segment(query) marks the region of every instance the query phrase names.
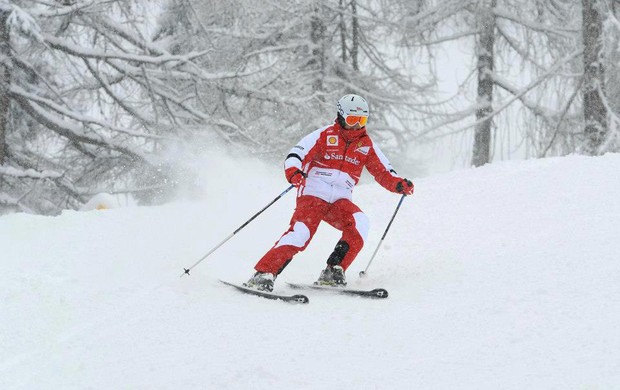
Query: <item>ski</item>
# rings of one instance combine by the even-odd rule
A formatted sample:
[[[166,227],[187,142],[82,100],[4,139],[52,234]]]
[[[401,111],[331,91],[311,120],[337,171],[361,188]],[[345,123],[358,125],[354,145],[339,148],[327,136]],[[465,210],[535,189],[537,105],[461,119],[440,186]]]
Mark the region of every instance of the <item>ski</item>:
[[[261,291],[233,283],[228,282],[220,279],[220,282],[228,286],[230,286],[244,293],[268,299],[274,300],[278,300],[291,303],[299,303],[306,304],[310,302],[307,296],[298,294],[294,295],[287,295],[279,294],[271,292]]]
[[[288,286],[293,289],[312,290],[316,290],[327,291],[345,295],[357,296],[371,298],[383,299],[388,297],[388,291],[382,288],[377,288],[370,290],[351,289],[349,288],[325,286],[310,284],[290,283],[286,282]]]

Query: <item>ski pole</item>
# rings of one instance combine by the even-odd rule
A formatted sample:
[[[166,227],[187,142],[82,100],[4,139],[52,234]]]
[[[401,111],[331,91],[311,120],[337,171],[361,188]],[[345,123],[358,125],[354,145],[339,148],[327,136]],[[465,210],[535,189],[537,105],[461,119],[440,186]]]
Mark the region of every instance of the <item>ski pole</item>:
[[[387,234],[388,230],[389,230],[391,225],[394,220],[397,213],[403,201],[407,195],[403,194],[391,218],[379,243],[369,261],[365,269],[365,270],[359,272],[359,276],[361,277],[365,277],[366,273],[378,251],[383,241]]]
[[[237,229],[211,250],[194,264],[188,268],[184,268],[184,272],[179,276],[182,277],[187,274],[188,276],[190,271],[214,252],[226,242],[246,226],[258,216],[277,201],[293,188],[294,188],[294,185],[291,185],[262,209],[254,215]]]

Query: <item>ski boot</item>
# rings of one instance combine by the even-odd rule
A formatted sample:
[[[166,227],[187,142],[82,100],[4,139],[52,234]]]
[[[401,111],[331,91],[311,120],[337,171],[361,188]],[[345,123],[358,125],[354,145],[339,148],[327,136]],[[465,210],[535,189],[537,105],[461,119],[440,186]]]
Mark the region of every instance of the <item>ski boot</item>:
[[[318,279],[314,284],[317,285],[328,286],[341,287],[345,287],[347,283],[346,280],[344,270],[342,267],[337,265],[335,266],[328,265],[321,273]]]
[[[273,274],[267,273],[256,272],[247,282],[243,284],[246,287],[255,289],[260,291],[273,292],[275,278]]]

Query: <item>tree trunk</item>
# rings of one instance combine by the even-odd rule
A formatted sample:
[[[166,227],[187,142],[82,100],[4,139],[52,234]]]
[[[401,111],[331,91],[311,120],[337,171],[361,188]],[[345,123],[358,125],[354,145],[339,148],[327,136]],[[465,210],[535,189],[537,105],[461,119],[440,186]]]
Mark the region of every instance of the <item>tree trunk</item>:
[[[359,53],[359,23],[357,13],[357,4],[356,0],[351,0],[352,24],[352,45],[351,52],[352,62],[352,66],[355,71],[359,71],[358,57]]]
[[[339,0],[339,9],[341,12],[339,15],[339,25],[341,45],[341,54],[342,62],[345,63],[347,62],[347,58],[346,35],[346,26],[344,18],[345,9],[344,0]]]
[[[479,20],[481,32],[479,33],[476,45],[476,50],[478,55],[477,64],[478,79],[477,94],[478,92],[477,102],[476,121],[478,122],[475,128],[474,144],[473,148],[472,165],[477,166],[481,166],[490,162],[491,142],[491,130],[492,120],[489,116],[493,110],[493,90],[494,82],[492,76],[494,68],[495,16],[494,11],[496,4],[496,0],[486,0],[483,5],[479,8]]]
[[[313,87],[314,92],[319,92],[323,91],[323,81],[325,70],[325,54],[324,46],[326,26],[322,17],[323,15],[321,5],[317,4],[314,8],[314,12],[311,18],[311,41],[314,46],[312,52],[312,58],[308,63],[317,71],[317,75],[314,80]]]
[[[583,91],[585,131],[585,150],[587,154],[596,155],[602,152],[600,148],[604,141],[608,131],[607,114],[607,109],[604,103],[604,71],[602,57],[602,30],[603,24],[598,0],[582,0],[582,29],[584,48],[583,60],[584,64],[584,82]]]
[[[9,116],[9,110],[10,100],[8,92],[10,83],[10,66],[9,61],[10,55],[9,44],[10,46],[9,35],[9,28],[7,24],[8,12],[0,12],[0,165],[4,165],[6,158],[6,153],[7,149],[6,142],[6,133]]]

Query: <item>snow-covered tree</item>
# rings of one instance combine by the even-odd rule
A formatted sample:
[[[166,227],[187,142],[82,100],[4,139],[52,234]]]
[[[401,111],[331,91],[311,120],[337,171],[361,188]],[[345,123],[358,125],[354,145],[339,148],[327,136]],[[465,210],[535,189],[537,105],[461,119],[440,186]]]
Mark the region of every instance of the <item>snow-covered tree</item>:
[[[415,15],[406,15],[405,21],[409,29],[408,34],[425,36],[423,43],[439,48],[448,43],[459,42],[475,55],[468,59],[465,54],[456,59],[471,70],[452,99],[453,109],[437,113],[435,123],[425,133],[437,136],[447,136],[475,129],[471,160],[473,165],[481,165],[493,160],[495,154],[504,153],[508,156],[519,155],[523,157],[561,154],[577,150],[580,140],[581,115],[579,110],[581,78],[580,5],[575,1],[537,1],[526,2],[511,0],[430,0],[425,2]],[[471,102],[469,106],[464,104],[467,99]]]
[[[205,52],[185,50],[171,51],[165,42],[157,42],[152,35],[162,5],[153,1],[120,1],[94,0],[51,2],[22,0],[0,3],[0,53],[1,57],[0,74],[0,141],[3,159],[0,174],[3,207],[40,213],[55,213],[64,208],[76,208],[97,191],[155,190],[170,183],[162,172],[161,150],[182,136],[183,125],[207,123],[211,116],[198,102],[194,85],[228,76],[210,74],[195,63]]]
[[[8,88],[10,84],[10,64],[9,60],[10,56],[10,41],[8,23],[9,12],[0,7],[0,166],[4,163],[6,156],[6,128],[8,119],[10,102],[8,92]],[[3,189],[0,186],[0,191]]]
[[[495,57],[494,59],[496,22],[495,9],[497,4],[496,0],[486,0],[478,9],[477,28],[479,32],[475,46],[477,55],[477,99],[476,122],[472,158],[472,164],[476,166],[483,165],[490,162],[491,152],[491,126],[493,107],[493,99],[494,83],[493,78]]]
[[[0,209],[54,214],[65,208],[76,208],[96,192],[132,192],[142,199],[162,198],[175,183],[171,161],[166,159],[185,141],[220,139],[242,152],[279,159],[298,138],[335,119],[334,101],[345,93],[358,93],[369,99],[372,114],[368,127],[394,161],[416,163],[406,153],[411,142],[442,141],[456,135],[467,140],[467,162],[477,166],[502,158],[557,155],[578,151],[597,154],[620,148],[620,93],[618,77],[620,26],[617,19],[618,3],[599,0],[423,0],[419,1],[345,0],[233,0],[224,2],[216,0],[64,0],[43,2],[39,0],[0,0]],[[435,88],[442,75],[435,62],[442,50],[450,62],[469,71],[448,96]],[[455,150],[442,148],[442,152],[456,154]]]
[[[282,158],[282,154],[304,134],[335,119],[335,101],[345,93],[358,93],[368,98],[372,112],[371,127],[389,151],[404,151],[405,140],[410,134],[411,119],[417,115],[416,104],[420,99],[422,89],[430,84],[423,75],[410,73],[410,65],[402,55],[403,48],[395,43],[394,16],[385,10],[385,5],[376,1],[340,0],[289,1],[285,2],[238,0],[229,2],[177,0],[170,20],[162,22],[162,33],[169,34],[171,41],[182,39],[195,47],[207,47],[212,50],[201,58],[203,67],[227,67],[239,73],[252,74],[244,79],[232,77],[217,83],[211,94],[214,114],[236,125],[220,131],[220,135],[254,153]],[[183,20],[188,22],[181,25],[175,21]]]

